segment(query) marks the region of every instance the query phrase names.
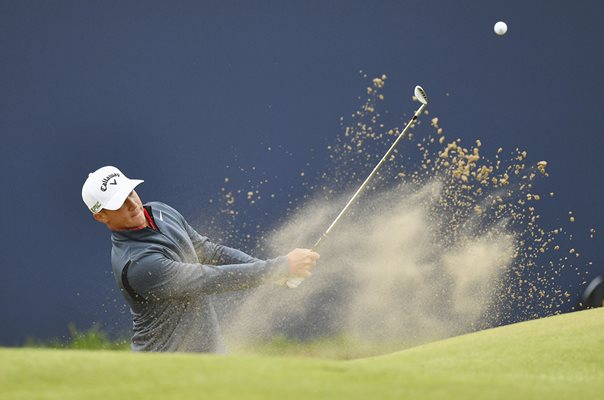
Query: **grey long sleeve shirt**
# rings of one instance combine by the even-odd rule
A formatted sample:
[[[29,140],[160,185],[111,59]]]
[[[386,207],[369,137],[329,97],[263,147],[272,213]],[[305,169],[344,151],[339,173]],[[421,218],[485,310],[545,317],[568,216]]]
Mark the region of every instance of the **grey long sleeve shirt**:
[[[176,210],[161,202],[151,202],[144,206],[153,219],[158,229],[146,228],[129,231],[112,231],[112,268],[116,282],[131,309],[133,320],[132,350],[140,351],[224,352],[217,316],[212,303],[212,294],[254,287],[266,282],[286,278],[288,274],[287,257],[281,257],[263,261],[252,257],[238,250],[215,244],[196,232]]]

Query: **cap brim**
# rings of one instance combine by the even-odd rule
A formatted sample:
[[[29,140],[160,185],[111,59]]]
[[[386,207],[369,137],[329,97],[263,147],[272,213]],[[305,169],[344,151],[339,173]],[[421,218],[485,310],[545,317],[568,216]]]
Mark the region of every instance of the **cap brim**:
[[[144,180],[130,179],[129,178],[129,182],[122,187],[111,199],[107,204],[103,206],[103,209],[113,210],[117,210],[122,206],[126,199],[133,190],[140,184],[144,182]]]

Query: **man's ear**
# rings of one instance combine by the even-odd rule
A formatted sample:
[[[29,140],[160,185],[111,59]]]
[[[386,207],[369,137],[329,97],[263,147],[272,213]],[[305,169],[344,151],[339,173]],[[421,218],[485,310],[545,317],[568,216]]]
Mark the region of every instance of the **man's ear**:
[[[100,212],[93,214],[92,214],[94,219],[99,222],[104,223],[108,222],[107,221],[107,217],[104,212],[104,210],[101,210]]]

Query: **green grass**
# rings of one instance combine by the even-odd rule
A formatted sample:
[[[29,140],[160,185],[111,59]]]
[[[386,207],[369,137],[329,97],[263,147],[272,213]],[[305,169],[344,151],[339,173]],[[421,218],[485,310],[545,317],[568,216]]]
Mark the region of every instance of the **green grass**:
[[[140,397],[146,399],[307,399],[311,398],[378,399],[462,399],[479,398],[542,399],[601,398],[604,388],[604,308],[543,319],[480,332],[416,347],[388,355],[349,361],[340,361],[291,357],[219,356],[180,354],[137,354],[129,352],[38,349],[0,349],[0,399],[103,399]]]
[[[236,355],[306,357],[336,360],[346,360],[355,359],[390,353],[411,347],[411,343],[399,341],[382,341],[378,342],[345,335],[321,337],[303,341],[285,337],[274,337],[268,340],[253,342],[246,342],[242,344],[234,343],[229,343],[228,347],[232,353]],[[428,342],[430,340],[423,340],[422,343]]]
[[[130,341],[126,339],[112,340],[107,333],[102,331],[98,325],[94,325],[87,330],[82,331],[77,328],[75,324],[69,324],[68,328],[70,333],[69,338],[65,339],[54,338],[49,340],[41,340],[34,338],[28,338],[23,347],[47,348],[74,349],[87,350],[130,350]]]

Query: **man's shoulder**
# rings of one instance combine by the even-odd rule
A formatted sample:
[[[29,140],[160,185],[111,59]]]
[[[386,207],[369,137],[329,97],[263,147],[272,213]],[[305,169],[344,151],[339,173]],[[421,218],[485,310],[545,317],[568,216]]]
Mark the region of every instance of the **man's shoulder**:
[[[112,263],[119,266],[137,257],[141,253],[145,246],[142,246],[135,242],[123,241],[118,242],[112,242],[111,257]]]
[[[154,209],[171,210],[177,211],[174,208],[165,203],[158,201],[151,201],[144,204],[145,208],[146,207],[148,206]]]
[[[152,201],[144,204],[145,207],[150,206],[153,211],[162,211],[163,213],[167,213],[175,215],[181,218],[182,218],[182,216],[180,212],[174,208],[165,203],[157,201]]]
[[[147,259],[149,255],[157,255],[157,249],[151,247],[154,246],[147,243],[131,242],[127,243],[113,244],[111,255],[111,259],[112,267],[115,273],[120,273],[126,265],[133,263],[136,264],[142,260]]]

